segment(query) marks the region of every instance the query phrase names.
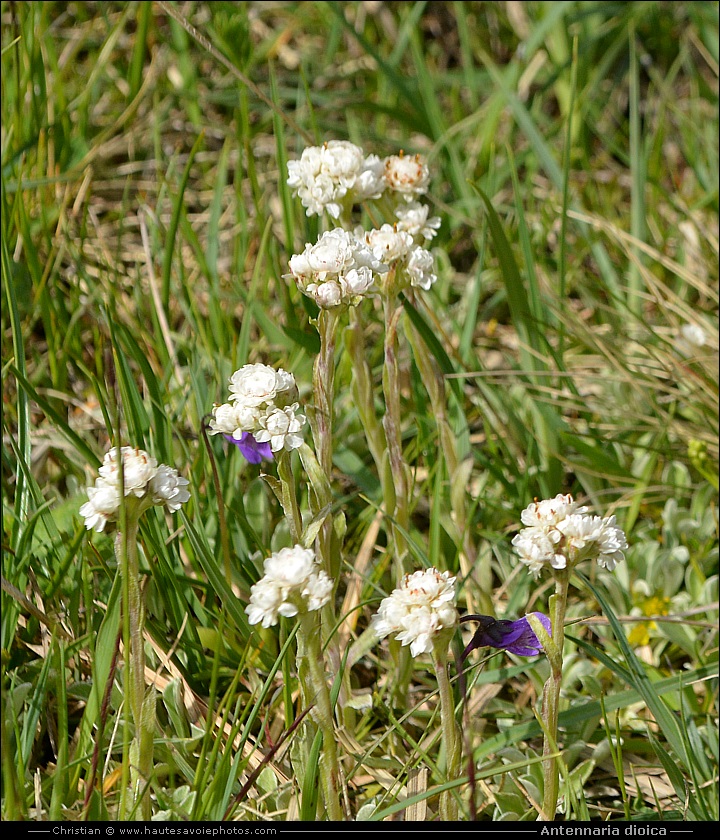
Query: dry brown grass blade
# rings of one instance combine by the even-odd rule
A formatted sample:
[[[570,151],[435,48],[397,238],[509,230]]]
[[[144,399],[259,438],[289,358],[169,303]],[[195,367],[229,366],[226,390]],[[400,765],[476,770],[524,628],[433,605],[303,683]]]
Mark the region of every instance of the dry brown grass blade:
[[[408,782],[408,796],[409,798],[426,793],[428,788],[429,770],[425,767],[419,767],[410,771]],[[409,806],[405,812],[405,821],[411,821],[422,822],[426,820],[428,810],[427,805],[427,801],[423,799]]]
[[[571,210],[567,214],[572,218],[587,223],[596,229],[604,231],[615,239],[626,251],[629,256],[631,247],[641,251],[694,288],[711,299],[717,302],[719,298],[717,290],[699,280],[683,266],[655,249],[651,246],[622,230],[612,223],[593,215]]]
[[[67,641],[73,641],[73,637],[53,618],[47,615],[42,609],[38,607],[31,601],[18,589],[2,576],[2,590],[12,598],[46,627],[59,636]]]

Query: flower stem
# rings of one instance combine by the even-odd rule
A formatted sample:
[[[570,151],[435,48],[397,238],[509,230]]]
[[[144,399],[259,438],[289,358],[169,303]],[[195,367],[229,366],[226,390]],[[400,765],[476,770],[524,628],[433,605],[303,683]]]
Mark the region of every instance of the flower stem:
[[[409,525],[409,492],[408,469],[403,456],[397,332],[399,321],[404,311],[402,305],[397,305],[395,296],[390,293],[393,287],[393,278],[386,279],[388,291],[383,297],[383,303],[385,330],[384,343],[383,391],[385,403],[385,412],[382,424],[385,432],[390,472],[393,494],[385,499],[386,511],[391,518],[391,530],[394,553],[396,585],[400,586],[406,572],[407,544],[406,536]],[[400,707],[405,704],[410,673],[410,650],[404,646],[397,652],[396,675],[392,688],[393,702]],[[394,506],[390,507],[390,499],[394,497]],[[384,467],[380,476],[386,475]]]
[[[378,420],[375,407],[375,390],[371,372],[366,358],[363,322],[357,307],[350,307],[350,326],[345,334],[345,345],[352,359],[353,376],[352,381],[352,390],[355,406],[358,412],[369,449],[374,461],[382,490],[382,497],[385,511],[394,514],[396,504],[395,485],[388,455],[388,447],[383,426]]]
[[[320,350],[314,361],[313,376],[313,385],[315,404],[315,414],[313,432],[316,453],[321,466],[329,478],[332,472],[332,462],[333,448],[332,443],[334,386],[335,365],[334,361],[338,315],[333,309],[321,309],[317,321],[320,340]]]
[[[447,650],[447,645],[442,646],[439,641],[433,648],[433,663],[438,683],[441,708],[442,737],[446,758],[446,772],[447,780],[451,781],[459,777],[461,758],[461,738],[455,715],[455,705],[448,675]],[[458,821],[458,806],[453,791],[446,791],[441,794],[439,806],[440,818],[445,821]]]
[[[409,524],[409,487],[407,467],[403,459],[399,376],[397,327],[404,308],[395,304],[395,299],[385,294],[383,301],[385,329],[384,346],[383,390],[385,402],[385,412],[383,421],[394,488],[395,503],[394,510],[387,510],[393,518],[392,528],[396,565],[396,579],[399,585],[405,573],[407,547],[405,535]]]
[[[543,688],[543,717],[545,728],[543,747],[543,756],[550,756],[557,751],[558,721],[563,659],[564,627],[570,571],[567,569],[555,571],[555,593],[550,599],[550,614],[552,625],[552,638],[556,654],[548,657],[551,673]],[[541,819],[548,821],[554,820],[556,814],[559,791],[559,759],[554,756],[543,761],[544,792]]]
[[[313,427],[313,433],[316,456],[325,485],[329,488],[332,474],[333,450],[333,417],[336,334],[339,314],[334,310],[322,309],[318,317],[318,328],[320,339],[320,349],[314,363],[313,376],[313,386],[315,407]],[[316,542],[318,555],[324,568],[330,576],[335,577],[337,573],[332,555],[333,519],[328,514],[319,531]],[[318,482],[311,482],[316,494],[319,509],[324,504],[322,490],[317,488]]]
[[[350,327],[346,332],[345,345],[352,359],[353,378],[352,387],[356,408],[360,417],[369,448],[382,483],[385,479],[383,472],[387,473],[392,491],[392,506],[394,509],[394,487],[389,470],[383,470],[383,455],[386,450],[386,443],[383,430],[377,418],[375,407],[374,387],[371,372],[366,357],[364,326],[358,306],[349,308]],[[385,492],[383,496],[387,501],[388,497]]]
[[[314,706],[310,716],[317,724],[322,734],[323,746],[319,764],[320,777],[327,816],[330,821],[343,821],[343,816],[339,793],[339,781],[340,775],[336,739],[333,724],[333,713],[326,677],[321,645],[320,616],[315,612],[301,614],[300,621],[298,656],[298,670],[301,680],[305,706]]]
[[[313,431],[317,469],[310,462],[315,461],[306,447],[302,447],[300,455],[309,477],[312,492],[310,496],[314,516],[332,503],[331,481],[333,465],[333,423],[336,334],[340,315],[336,310],[322,309],[318,317],[318,328],[320,340],[320,349],[314,363],[313,374],[313,386],[315,407]],[[334,522],[332,514],[329,510],[316,535],[316,551],[324,570],[337,583],[342,565],[341,551],[334,548]],[[349,671],[342,674],[341,706],[346,726],[354,719],[353,710],[345,703],[351,696]],[[342,656],[336,640],[330,639],[327,648],[329,660],[335,672],[340,671]],[[336,622],[332,604],[328,603],[323,609],[326,627],[333,627]],[[329,641],[322,635],[323,642]]]
[[[144,619],[140,581],[137,542],[140,511],[135,499],[127,499],[123,532],[118,531],[115,542],[115,551],[124,580],[125,601],[129,638],[129,654],[127,663],[129,704],[134,727],[134,736],[130,751],[131,761],[131,784],[136,800],[141,797],[140,812],[142,820],[150,820],[151,804],[147,791],[143,793],[152,772],[153,761],[154,715],[150,713],[151,699],[146,704],[145,679],[145,661],[143,631]]]
[[[450,499],[452,520],[455,526],[458,544],[462,546],[459,555],[460,569],[464,578],[470,578],[476,568],[478,553],[473,538],[473,529],[468,526],[468,517],[467,506],[468,501],[467,486],[472,468],[472,459],[460,460],[456,436],[450,424],[447,412],[447,396],[444,376],[421,335],[411,326],[408,332],[408,337],[418,369],[429,397],[436,423],[441,450],[445,461],[450,488]],[[475,606],[469,590],[467,594],[469,612],[475,612]],[[482,593],[483,608],[490,606],[490,594]]]

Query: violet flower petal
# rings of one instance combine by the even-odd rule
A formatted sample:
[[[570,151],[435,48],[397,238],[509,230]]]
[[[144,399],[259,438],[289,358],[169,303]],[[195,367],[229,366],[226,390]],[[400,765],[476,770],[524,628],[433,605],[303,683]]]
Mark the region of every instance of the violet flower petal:
[[[251,464],[260,464],[263,458],[273,460],[272,450],[269,442],[258,442],[250,432],[243,432],[239,440],[234,438],[230,435],[222,435],[227,441],[237,446],[244,458]]]
[[[461,661],[465,659],[472,650],[486,646],[504,650],[520,656],[534,656],[542,653],[543,649],[541,644],[526,617],[513,621],[496,619],[490,616],[474,615],[472,616],[463,616],[461,620],[470,620],[478,622],[480,626],[462,654]],[[535,611],[535,615],[549,634],[551,633],[551,622],[547,616]]]

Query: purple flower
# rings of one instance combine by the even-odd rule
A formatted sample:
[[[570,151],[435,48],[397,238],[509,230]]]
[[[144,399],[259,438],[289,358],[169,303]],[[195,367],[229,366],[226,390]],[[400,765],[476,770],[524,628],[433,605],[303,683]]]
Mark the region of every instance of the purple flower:
[[[462,654],[461,661],[464,661],[471,651],[486,646],[501,649],[520,656],[535,656],[542,652],[542,646],[526,617],[514,621],[508,620],[499,620],[490,616],[476,615],[464,615],[459,621],[476,621],[480,625]],[[547,616],[538,612],[533,613],[539,620],[547,632],[551,635],[551,621]]]
[[[260,464],[264,457],[272,461],[273,455],[269,442],[258,442],[250,432],[243,432],[239,440],[234,438],[230,435],[226,434],[222,436],[229,442],[237,446],[244,458],[251,464]]]

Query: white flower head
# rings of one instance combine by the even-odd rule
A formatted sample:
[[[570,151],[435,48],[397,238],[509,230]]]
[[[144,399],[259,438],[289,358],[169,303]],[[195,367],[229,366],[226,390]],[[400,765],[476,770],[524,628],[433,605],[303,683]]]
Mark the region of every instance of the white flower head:
[[[388,188],[402,195],[406,200],[411,201],[417,196],[426,193],[429,181],[429,170],[423,158],[419,155],[406,155],[402,152],[398,155],[387,157],[384,162],[384,176]]]
[[[347,273],[344,274],[341,281],[343,293],[347,300],[358,300],[368,295],[372,292],[375,279],[375,275],[372,268],[365,265],[362,265],[357,268],[350,269]]]
[[[269,627],[277,623],[279,616],[292,617],[302,611],[311,611],[318,610],[328,602],[332,593],[333,581],[320,567],[320,563],[312,550],[296,545],[291,548],[283,548],[264,561],[264,577],[251,588],[250,601],[246,608],[249,624],[262,623],[262,627]]]
[[[573,557],[579,557],[588,549],[599,541],[604,521],[598,516],[590,516],[578,513],[573,513],[563,519],[555,525],[556,530],[564,537],[565,550],[573,553]]]
[[[299,411],[298,390],[294,376],[283,369],[275,369],[265,364],[248,364],[233,373],[230,379],[230,403],[214,406],[209,424],[209,434],[222,434],[241,442],[246,434],[251,434],[256,443],[269,443],[271,452],[298,449],[302,444],[306,417]]]
[[[229,388],[231,401],[241,408],[256,408],[274,404],[278,401],[288,401],[288,396],[296,396],[296,389],[294,377],[282,369],[277,370],[267,365],[261,364],[248,364],[231,374]]]
[[[366,242],[342,228],[336,228],[322,234],[315,244],[307,244],[302,254],[293,255],[289,263],[291,274],[302,292],[315,300],[319,306],[327,308],[343,305],[355,305],[372,290],[375,275],[387,272],[387,266],[375,256]]]
[[[178,475],[177,470],[162,464],[158,465],[156,460],[145,451],[132,447],[125,446],[120,449],[122,468],[122,482],[117,448],[113,447],[106,453],[94,486],[87,488],[88,501],[81,506],[79,513],[85,520],[85,527],[101,533],[107,523],[116,520],[121,504],[123,495],[139,500],[138,515],[152,505],[162,505],[175,513],[191,496],[186,488],[189,482]]]
[[[598,564],[609,571],[613,571],[617,563],[624,559],[624,553],[628,548],[627,538],[623,530],[616,525],[616,519],[614,515],[603,519],[603,526],[598,541],[598,547],[599,553],[597,559]]]
[[[277,623],[279,615],[284,615],[288,617],[297,613],[297,607],[291,604],[286,604],[284,609],[282,589],[266,578],[263,578],[251,587],[250,603],[245,608],[250,625],[262,622],[262,626],[266,628]]]
[[[362,233],[358,228],[356,235],[363,236],[366,244],[371,250],[375,258],[395,270],[392,276],[393,291],[398,291],[410,285],[429,290],[438,278],[434,272],[434,259],[431,253],[417,245],[412,235],[407,231],[399,229],[398,225],[383,224],[380,228]]]
[[[429,218],[430,206],[421,204],[418,202],[412,201],[398,206],[395,211],[397,221],[396,226],[398,230],[407,232],[414,237],[420,237],[425,240],[433,239],[441,224],[441,218],[434,216]]]
[[[533,503],[521,513],[521,519],[525,527],[512,539],[512,544],[520,559],[536,578],[547,565],[556,570],[572,568],[578,563],[588,559],[597,560],[598,564],[611,571],[624,557],[623,551],[628,547],[624,532],[618,527],[614,516],[604,518],[586,514],[587,507],[578,505],[571,495],[559,495],[554,498]]]
[[[157,461],[144,451],[131,446],[123,446],[120,451],[122,462],[122,484],[125,496],[132,495],[142,497],[145,493],[147,484],[154,475],[157,469]],[[117,448],[113,447],[106,453],[102,464],[99,469],[99,476],[109,484],[120,486],[121,474]]]
[[[190,494],[187,488],[189,481],[178,474],[177,470],[161,463],[156,473],[148,484],[153,504],[166,506],[172,512],[178,511],[184,503],[189,500]]]
[[[434,258],[430,252],[420,247],[415,247],[410,253],[406,270],[409,277],[411,285],[421,288],[427,292],[436,281],[437,277],[434,271]]]
[[[387,265],[394,263],[407,257],[414,245],[414,240],[410,233],[390,224],[383,224],[381,228],[368,231],[364,234],[365,241],[378,261]]]
[[[79,512],[85,520],[86,529],[92,529],[98,532],[102,532],[107,522],[115,519],[120,506],[121,500],[119,485],[108,483],[101,478],[98,478],[94,487],[87,487],[88,501],[80,507]]]
[[[314,611],[318,610],[330,600],[333,588],[333,580],[329,577],[325,571],[322,570],[309,577],[302,591],[302,595],[306,602],[308,611]]]
[[[259,416],[258,423],[259,428],[253,431],[253,436],[258,443],[270,442],[271,451],[276,452],[284,449],[288,451],[299,448],[303,441],[303,427],[306,422],[306,417],[299,412],[299,404],[295,403],[284,408],[274,407],[269,407],[266,413]]]
[[[256,428],[262,409],[254,406],[245,406],[238,403],[228,404],[214,405],[212,412],[212,417],[209,423],[209,431],[210,435],[219,434],[229,435],[239,440],[243,433],[250,431]]]
[[[318,147],[309,147],[303,151],[299,160],[289,162],[287,183],[305,206],[307,216],[320,215],[326,210],[332,218],[338,219],[346,206],[381,196],[385,186],[383,175],[383,162],[375,155],[365,156],[361,148],[347,141],[337,141],[331,140]]]
[[[443,629],[455,627],[458,616],[455,604],[455,578],[448,572],[440,573],[435,567],[405,575],[401,585],[382,601],[378,611],[372,620],[372,626],[379,639],[393,633],[402,645],[410,645],[411,654],[415,656],[432,651],[435,636]]]
[[[310,283],[305,290],[308,296],[312,297],[320,308],[333,308],[342,304],[344,295],[342,286],[337,280],[331,280],[318,284]]]
[[[521,520],[524,525],[546,527],[555,525],[573,513],[585,513],[587,508],[578,505],[570,494],[563,495],[559,494],[552,499],[531,503],[521,514]]]
[[[527,527],[512,539],[512,544],[516,552],[536,579],[545,566],[549,565],[556,569],[562,569],[566,567],[566,559],[564,555],[556,551],[555,543],[544,529],[535,527]]]

